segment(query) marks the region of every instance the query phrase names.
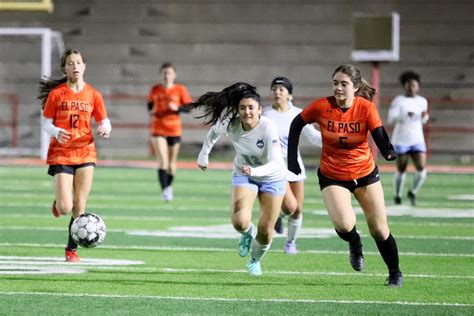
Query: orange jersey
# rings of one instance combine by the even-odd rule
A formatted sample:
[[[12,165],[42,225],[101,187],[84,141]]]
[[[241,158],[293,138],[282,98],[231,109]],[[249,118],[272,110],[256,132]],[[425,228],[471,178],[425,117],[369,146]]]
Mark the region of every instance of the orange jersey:
[[[84,88],[80,91],[76,93],[68,87],[65,82],[52,90],[49,94],[43,110],[43,117],[53,119],[53,124],[57,127],[66,130],[71,133],[71,138],[66,144],[61,144],[52,136],[48,152],[47,164],[76,165],[88,162],[96,162],[96,152],[93,134],[91,128],[91,118],[94,117],[96,123],[107,118],[107,114],[104,102],[101,94],[89,84],[85,84]]]
[[[153,104],[151,121],[150,124],[150,131],[151,135],[172,136],[182,136],[182,128],[181,119],[179,113],[169,108],[171,102],[180,107],[192,101],[192,100],[187,90],[183,85],[175,84],[172,88],[167,88],[162,85],[157,85],[152,88],[149,95],[149,101]]]
[[[317,100],[304,109],[300,115],[307,124],[316,122],[319,124],[323,143],[320,167],[321,173],[326,176],[336,180],[347,181],[357,179],[368,175],[375,167],[375,163],[368,144],[368,132],[382,125],[382,122],[376,108],[375,104],[361,97],[355,97],[352,106],[344,113],[337,105],[334,96]]]

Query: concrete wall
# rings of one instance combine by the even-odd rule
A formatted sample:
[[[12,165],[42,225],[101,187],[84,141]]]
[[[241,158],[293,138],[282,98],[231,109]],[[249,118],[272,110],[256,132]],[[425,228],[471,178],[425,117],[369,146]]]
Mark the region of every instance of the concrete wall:
[[[216,91],[236,81],[245,81],[257,86],[264,97],[269,96],[269,84],[273,77],[280,75],[288,76],[293,81],[295,97],[305,100],[330,94],[330,75],[339,64],[349,62],[352,45],[352,14],[359,12],[378,14],[397,11],[401,18],[400,62],[380,64],[381,83],[381,111],[383,117],[390,98],[402,92],[398,82],[399,72],[411,68],[422,75],[422,91],[425,96],[435,99],[472,99],[474,90],[474,2],[466,0],[443,1],[405,0],[398,1],[384,0],[364,1],[336,0],[263,0],[259,1],[199,0],[135,0],[125,1],[103,0],[56,0],[53,14],[39,12],[0,12],[0,27],[48,27],[62,32],[67,48],[76,48],[83,52],[88,64],[86,80],[107,95],[121,93],[146,96],[151,85],[158,81],[158,68],[163,61],[172,61],[178,68],[178,81],[188,86],[192,96],[198,96],[210,90]],[[33,38],[2,37],[0,44],[0,92],[19,93],[21,111],[20,146],[36,146],[39,140],[33,118],[39,113],[38,106],[34,101],[39,74],[39,41]],[[130,150],[142,153],[146,152],[146,130],[114,129],[117,141],[125,145],[113,144],[114,150],[103,146],[106,155],[126,154]],[[472,104],[465,104],[448,113],[440,107],[432,115],[439,126],[470,126],[473,119]],[[143,101],[137,100],[134,105],[114,103],[108,108],[113,119],[122,123],[128,120],[145,123],[147,119]],[[449,149],[467,143],[467,148],[474,151],[472,140],[464,138],[454,144],[451,138],[441,137],[434,142],[438,148]],[[371,64],[359,63],[364,76],[370,80]],[[184,136],[202,137],[203,131],[189,130]],[[193,116],[184,117],[186,124],[193,124]]]

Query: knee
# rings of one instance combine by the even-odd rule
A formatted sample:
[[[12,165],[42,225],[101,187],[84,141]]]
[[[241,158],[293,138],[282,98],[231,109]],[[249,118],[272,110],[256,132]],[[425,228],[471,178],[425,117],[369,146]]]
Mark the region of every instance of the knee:
[[[370,233],[373,239],[377,241],[382,241],[387,239],[390,233],[388,227],[386,227],[380,226],[382,227],[369,227]]]
[[[243,231],[247,230],[251,222],[243,220],[239,218],[232,218],[232,224],[235,230],[239,232],[243,232]]]
[[[55,204],[56,209],[62,214],[64,215],[72,211],[73,205],[72,203],[65,201],[56,201]]]
[[[260,244],[265,245],[270,244],[272,241],[272,231],[261,230],[260,227],[260,225],[257,233],[256,238]]]

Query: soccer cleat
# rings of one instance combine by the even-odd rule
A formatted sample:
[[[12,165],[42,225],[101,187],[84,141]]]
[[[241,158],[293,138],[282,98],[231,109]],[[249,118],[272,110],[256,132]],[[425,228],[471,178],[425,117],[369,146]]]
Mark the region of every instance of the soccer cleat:
[[[284,248],[284,252],[287,254],[291,254],[293,255],[297,254],[297,250],[296,243],[293,241],[287,241]]]
[[[246,234],[242,234],[239,241],[239,254],[242,258],[243,257],[247,256],[250,250],[251,243],[253,238],[252,238],[251,234],[244,233]]]
[[[255,276],[261,276],[262,274],[260,263],[261,262],[256,260],[252,258],[251,258],[248,263],[247,265],[250,275]]]
[[[172,188],[173,187],[169,186],[164,189],[163,188],[162,196],[162,200],[166,202],[169,202],[173,200],[173,193]]]
[[[417,205],[416,204],[416,195],[411,191],[409,191],[407,195],[408,199],[410,200],[410,204],[413,206]]]
[[[58,218],[62,215],[61,214],[56,208],[56,200],[54,200],[52,206],[51,210],[53,214],[54,217]]]
[[[394,197],[394,204],[396,205],[400,205],[402,204],[401,197]]]
[[[277,219],[277,220],[274,227],[275,232],[279,233],[277,234],[282,234],[284,231],[283,223],[283,219],[280,215]]]
[[[354,244],[349,244],[350,255],[349,256],[350,263],[354,270],[359,271],[363,270],[364,264],[364,257],[362,251],[362,245],[360,242],[359,244],[353,245]]]
[[[80,262],[80,257],[77,255],[76,250],[68,250],[66,247],[65,252],[65,256],[66,262]]]
[[[389,287],[402,287],[403,283],[403,277],[401,272],[399,271],[395,273],[390,273],[385,282],[385,285]]]

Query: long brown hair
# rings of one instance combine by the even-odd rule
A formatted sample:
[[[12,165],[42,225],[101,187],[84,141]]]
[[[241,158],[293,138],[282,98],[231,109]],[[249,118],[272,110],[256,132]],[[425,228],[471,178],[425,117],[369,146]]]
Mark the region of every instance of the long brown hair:
[[[377,93],[376,89],[365,80],[361,76],[360,69],[352,64],[343,64],[336,68],[336,69],[333,73],[332,77],[339,72],[343,73],[349,76],[354,85],[354,87],[358,89],[355,94],[356,95],[364,98],[372,102],[373,96]]]
[[[69,49],[61,55],[60,63],[60,67],[61,71],[64,75],[61,79],[46,78],[48,77],[42,78],[39,82],[39,89],[38,94],[36,99],[40,101],[43,109],[51,89],[52,90],[59,85],[63,83],[67,82],[67,78],[65,74],[65,67],[67,59],[70,55],[75,54],[81,55],[84,63],[85,61],[81,53],[77,50]]]

